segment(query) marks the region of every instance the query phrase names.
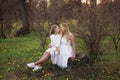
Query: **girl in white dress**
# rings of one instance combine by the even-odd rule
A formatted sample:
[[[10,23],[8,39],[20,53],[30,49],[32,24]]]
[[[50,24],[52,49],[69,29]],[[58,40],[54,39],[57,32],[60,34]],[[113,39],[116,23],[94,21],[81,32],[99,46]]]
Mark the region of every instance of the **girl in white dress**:
[[[35,71],[41,69],[42,69],[42,67],[37,65],[41,64],[40,65],[44,63],[46,61],[51,57],[52,63],[52,64],[56,64],[57,60],[57,56],[59,52],[60,40],[60,35],[58,34],[59,32],[59,27],[56,25],[52,25],[54,26],[51,26],[50,35],[50,39],[51,41],[50,45],[51,47],[46,50],[44,54],[39,61],[27,64],[28,67],[33,68],[35,68],[33,70]]]
[[[76,51],[74,38],[73,34],[69,31],[69,27],[67,23],[64,23],[60,25],[61,35],[60,51],[60,53],[58,57],[57,64],[59,67],[63,68],[67,68],[68,59],[71,57],[72,60],[74,60],[76,56]]]
[[[57,33],[56,35],[53,31],[55,30],[52,30],[54,28],[52,28],[50,33],[50,39],[51,41],[50,46],[52,46],[45,51],[51,54],[51,58],[52,64],[56,64],[57,60],[57,56],[59,52],[60,40],[60,35]]]

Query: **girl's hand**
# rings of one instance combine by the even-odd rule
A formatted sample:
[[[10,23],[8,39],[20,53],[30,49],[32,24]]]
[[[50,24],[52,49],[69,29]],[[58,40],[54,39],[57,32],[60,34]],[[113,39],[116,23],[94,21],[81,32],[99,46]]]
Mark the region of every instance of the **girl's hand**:
[[[56,48],[56,50],[59,54],[60,53],[60,49],[58,48]]]
[[[49,44],[48,47],[49,48],[53,47]]]

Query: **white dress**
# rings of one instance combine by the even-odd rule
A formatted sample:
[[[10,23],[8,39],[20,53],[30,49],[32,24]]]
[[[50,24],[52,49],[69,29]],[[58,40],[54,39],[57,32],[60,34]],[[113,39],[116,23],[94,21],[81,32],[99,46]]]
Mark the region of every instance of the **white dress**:
[[[46,52],[49,52],[51,56],[51,58],[52,64],[56,64],[58,55],[56,51],[56,47],[59,47],[60,45],[60,35],[58,33],[57,35],[54,34],[50,35],[50,37],[51,43],[49,44],[53,47],[47,49]]]
[[[62,38],[61,40],[60,49],[60,54],[58,55],[57,64],[58,66],[62,68],[66,68],[67,66],[68,60],[72,55],[73,52],[72,47],[69,39],[68,41],[66,38]]]

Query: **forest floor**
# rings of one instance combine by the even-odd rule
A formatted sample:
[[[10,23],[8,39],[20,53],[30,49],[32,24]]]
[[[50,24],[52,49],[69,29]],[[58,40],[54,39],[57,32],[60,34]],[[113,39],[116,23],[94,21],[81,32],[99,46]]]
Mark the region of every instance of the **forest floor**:
[[[78,64],[74,66],[68,71],[66,70],[68,69],[62,69],[52,70],[52,65],[50,60],[46,62],[43,66],[43,69],[39,71],[33,71],[26,66],[27,63],[36,61],[40,59],[41,55],[43,55],[41,47],[39,38],[30,35],[28,36],[11,39],[1,39],[0,42],[0,80],[120,80],[120,52],[114,51],[113,51],[108,55],[104,54],[99,56],[98,59],[98,60],[95,64],[91,66],[87,64],[88,65],[82,65],[78,63]]]

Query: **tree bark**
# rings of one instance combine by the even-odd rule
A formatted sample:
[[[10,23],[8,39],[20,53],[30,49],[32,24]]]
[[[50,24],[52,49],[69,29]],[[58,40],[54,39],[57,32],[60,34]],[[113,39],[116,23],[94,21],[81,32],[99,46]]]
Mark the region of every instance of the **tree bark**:
[[[27,0],[19,0],[20,7],[22,16],[23,28],[20,29],[16,34],[17,36],[24,35],[28,33],[29,33],[29,25],[30,27],[28,16],[28,12],[26,6],[26,2],[25,1]]]
[[[4,35],[4,30],[3,19],[3,15],[1,7],[0,8],[0,21],[1,31],[0,38],[2,39],[6,38],[5,33]]]
[[[88,44],[89,44],[89,47],[90,51],[89,49],[91,61],[93,63],[97,57],[98,52],[99,50],[99,46],[98,45],[100,44],[97,44],[97,37],[98,39],[96,28],[96,0],[90,0],[90,24],[89,29],[91,34],[91,38]]]

